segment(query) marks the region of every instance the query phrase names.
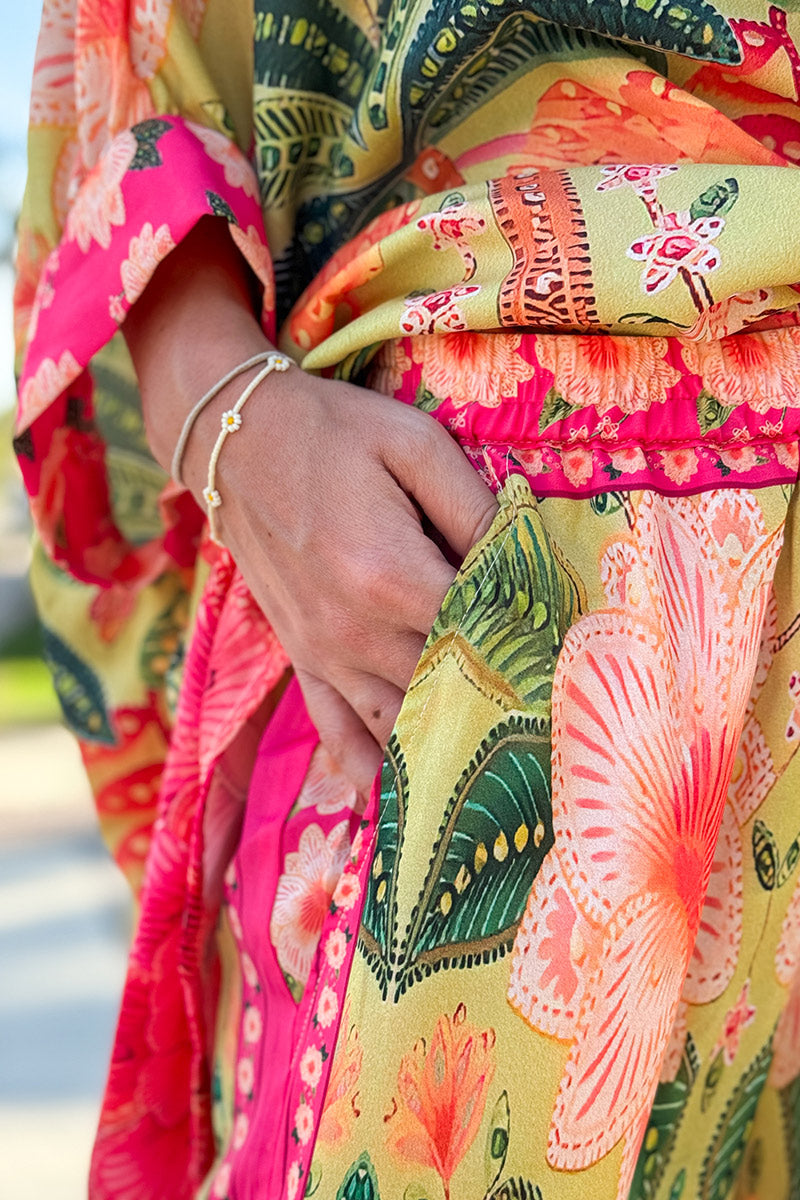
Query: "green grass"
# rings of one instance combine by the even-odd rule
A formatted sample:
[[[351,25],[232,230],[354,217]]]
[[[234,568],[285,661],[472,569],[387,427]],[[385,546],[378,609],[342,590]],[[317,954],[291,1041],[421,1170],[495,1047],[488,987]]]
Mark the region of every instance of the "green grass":
[[[61,711],[52,684],[50,674],[42,661],[38,658],[26,657],[22,658],[11,658],[0,661],[0,727],[7,728],[14,725],[52,722],[61,720]]]

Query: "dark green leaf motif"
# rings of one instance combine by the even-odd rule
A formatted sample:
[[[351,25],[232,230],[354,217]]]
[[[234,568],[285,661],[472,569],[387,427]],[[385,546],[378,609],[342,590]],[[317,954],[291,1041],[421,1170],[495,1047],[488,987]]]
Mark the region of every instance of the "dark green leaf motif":
[[[89,666],[52,630],[45,627],[43,631],[43,656],[53,676],[53,681],[66,723],[81,739],[114,745],[115,737],[110,724],[101,683]]]
[[[676,1079],[660,1083],[655,1096],[648,1125],[639,1155],[628,1200],[652,1200],[658,1193],[670,1157],[689,1096],[700,1070],[700,1061],[692,1036],[688,1033]]]
[[[207,188],[205,195],[212,215],[224,217],[230,225],[238,225],[238,221],[233,211],[229,205],[220,195]]]
[[[362,922],[360,946],[378,979],[384,997],[391,989],[395,999],[416,981],[441,968],[490,961],[509,950],[536,874],[553,841],[550,795],[550,726],[525,714],[513,714],[491,731],[462,775],[446,807],[427,873],[406,929],[401,933],[397,927],[397,875],[402,869],[400,850],[407,802],[396,747],[392,747],[383,779],[388,780]]]
[[[800,1195],[800,1075],[779,1092],[783,1130],[789,1176],[788,1196],[793,1200]]]
[[[765,1084],[771,1061],[771,1043],[767,1043],[753,1061],[731,1097],[720,1121],[707,1153],[701,1174],[697,1200],[726,1200],[731,1196],[739,1175],[757,1106]]]
[[[697,397],[697,415],[701,434],[704,435],[713,430],[721,428],[733,412],[733,408],[722,404],[711,394],[704,390]]]
[[[542,1200],[542,1194],[538,1186],[534,1185],[530,1180],[516,1179],[511,1178],[500,1184],[489,1196],[487,1200]]]
[[[453,588],[448,594],[429,637],[427,653],[435,654],[437,643],[448,648],[456,638],[469,644],[492,674],[503,683],[513,699],[507,707],[522,710],[549,721],[553,673],[565,634],[583,608],[583,589],[547,533],[527,484],[513,477],[502,496],[507,505],[505,525],[499,517],[488,537],[471,551]]]
[[[770,891],[775,888],[779,858],[779,853],[776,840],[772,832],[760,819],[755,819],[752,836],[752,846],[757,876],[760,884],[765,890]]]
[[[706,189],[690,206],[690,216],[692,220],[715,216],[720,216],[730,211],[738,198],[739,192],[738,184],[735,178],[730,177]]]
[[[350,1168],[336,1194],[336,1200],[380,1200],[380,1193],[376,1173],[369,1155],[366,1150]]]
[[[675,52],[703,60],[735,65],[742,60],[741,51],[730,25],[713,5],[704,0],[531,0],[526,7],[541,17],[564,24],[580,26],[613,38],[645,44],[667,52]]]
[[[158,140],[173,127],[170,123],[160,118],[151,118],[138,123],[131,127],[131,131],[136,139],[137,143],[137,150],[129,169],[134,170],[143,170],[160,166],[163,160],[158,149]]]
[[[539,432],[541,433],[556,422],[566,419],[576,410],[576,406],[567,402],[555,388],[551,388],[547,393],[544,399],[539,420]]]
[[[491,1191],[497,1182],[505,1164],[508,1150],[510,1131],[510,1109],[507,1092],[504,1090],[496,1102],[490,1118],[485,1151],[485,1173],[487,1184],[487,1190]]]

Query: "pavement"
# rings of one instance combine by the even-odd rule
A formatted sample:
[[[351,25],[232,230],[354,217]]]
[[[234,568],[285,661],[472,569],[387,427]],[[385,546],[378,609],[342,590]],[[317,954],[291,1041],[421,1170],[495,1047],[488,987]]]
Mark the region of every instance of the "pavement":
[[[78,752],[69,734],[59,726],[0,730],[0,1163],[0,1200],[85,1200],[88,1164],[125,967],[130,915],[127,887],[106,854],[95,829],[92,805]]]

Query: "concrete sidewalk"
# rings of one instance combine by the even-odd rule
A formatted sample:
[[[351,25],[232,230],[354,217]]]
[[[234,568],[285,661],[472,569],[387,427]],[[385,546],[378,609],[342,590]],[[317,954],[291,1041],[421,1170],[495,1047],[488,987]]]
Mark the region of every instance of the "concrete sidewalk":
[[[78,753],[69,733],[58,727],[0,731],[0,1075],[0,1159],[3,1163],[1,1194],[20,1200],[85,1200],[87,1167],[125,966],[129,921],[128,891],[97,837],[91,801]]]

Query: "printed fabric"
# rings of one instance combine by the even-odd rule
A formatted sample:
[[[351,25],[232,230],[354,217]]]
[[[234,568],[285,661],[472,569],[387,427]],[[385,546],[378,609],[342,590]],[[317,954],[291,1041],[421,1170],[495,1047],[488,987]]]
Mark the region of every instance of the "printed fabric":
[[[311,0],[291,4],[268,0],[45,0],[31,102],[30,173],[20,226],[15,317],[20,371],[16,446],[38,533],[32,576],[49,661],[66,720],[78,736],[106,841],[138,898],[138,916],[90,1177],[90,1200],[583,1200],[798,1200],[800,1190],[800,594],[797,490],[800,425],[800,68],[798,12],[759,0],[624,4],[615,0]],[[467,556],[434,624],[366,807],[318,740],[286,655],[225,550],[210,543],[193,497],[167,481],[147,450],[134,378],[118,328],[161,262],[206,214],[222,221],[261,285],[263,330],[306,369],[351,379],[428,412],[449,431],[501,501],[495,524]]]

